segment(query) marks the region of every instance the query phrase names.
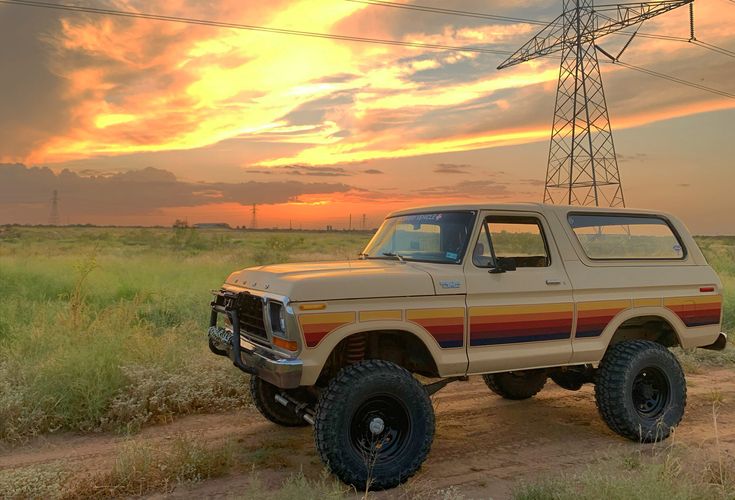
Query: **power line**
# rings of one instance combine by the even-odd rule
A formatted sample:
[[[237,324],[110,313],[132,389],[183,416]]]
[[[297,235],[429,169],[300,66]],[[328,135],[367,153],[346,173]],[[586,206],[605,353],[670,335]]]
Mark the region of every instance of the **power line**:
[[[345,0],[350,2],[357,3],[410,10],[465,17],[519,23],[539,25],[547,25],[549,22],[507,16],[503,16],[469,11],[440,8],[414,4],[406,4],[395,2],[376,0]]]
[[[735,57],[735,52],[732,51],[697,39],[691,41],[691,43],[712,51],[731,57]]]
[[[55,3],[33,0],[0,0],[0,4],[32,7],[73,12],[115,16],[119,17],[160,21],[197,25],[289,35],[357,42],[439,50],[483,53],[506,56],[511,55],[512,51],[490,49],[482,47],[465,47],[394,40],[360,37],[286,29],[185,17],[173,16],[72,5]],[[540,21],[484,14],[420,6],[426,11],[463,15],[474,14],[488,18],[517,22],[526,22],[539,25]],[[399,6],[408,7],[408,5],[376,0],[346,0],[362,3],[368,3],[394,7]],[[658,38],[669,39],[675,39],[679,41],[690,41],[686,39],[661,35],[650,35]],[[702,86],[701,90],[717,93],[722,92]],[[651,76],[657,76],[666,79],[664,75],[651,72]],[[730,96],[725,91],[720,94]],[[418,7],[413,3],[410,7]]]
[[[298,36],[356,42],[439,50],[448,50],[462,52],[484,53],[498,55],[511,55],[510,51],[491,49],[482,47],[468,46],[463,47],[448,45],[362,37],[305,31],[210,20],[127,11],[89,7],[30,0],[0,0],[0,4],[24,6],[105,15],[128,18],[153,20],[243,30]]]
[[[440,8],[416,4],[409,4],[380,0],[345,0],[350,2],[385,7],[433,13],[445,15],[451,15],[463,17],[517,23],[546,26],[551,25],[557,26],[561,23],[498,15],[469,11]],[[642,38],[682,42],[688,43],[695,42],[688,38],[676,36],[642,32],[637,32],[636,36]],[[696,44],[706,49],[728,56],[735,57],[735,53],[714,45],[701,42]],[[632,32],[622,31],[609,34],[627,36],[632,36]],[[595,11],[596,14],[609,20],[613,20],[602,13]],[[729,1],[735,4],[735,0],[726,0]]]
[[[665,74],[623,62],[618,60],[619,61],[612,61],[613,64],[619,65],[629,69],[660,78],[676,83],[694,88],[711,93],[732,99],[735,99],[735,94],[730,93],[702,85]]]

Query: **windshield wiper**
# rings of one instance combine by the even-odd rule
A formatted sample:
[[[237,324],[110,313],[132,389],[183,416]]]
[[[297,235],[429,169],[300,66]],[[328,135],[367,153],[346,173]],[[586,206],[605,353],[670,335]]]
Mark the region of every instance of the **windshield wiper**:
[[[393,257],[397,258],[400,262],[405,263],[405,261],[404,257],[397,253],[393,252],[383,252],[382,255],[389,257]]]
[[[365,252],[360,252],[358,255],[358,257],[362,260],[369,258],[369,254]]]

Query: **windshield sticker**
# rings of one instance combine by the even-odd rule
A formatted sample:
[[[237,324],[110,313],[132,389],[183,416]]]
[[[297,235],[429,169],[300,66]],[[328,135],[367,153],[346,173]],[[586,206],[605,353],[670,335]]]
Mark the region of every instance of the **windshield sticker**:
[[[446,252],[445,256],[449,259],[455,260],[458,258],[458,254],[453,252]]]
[[[435,222],[439,221],[443,218],[443,214],[420,214],[408,216],[405,217],[404,220],[405,223],[412,223],[431,222]]]

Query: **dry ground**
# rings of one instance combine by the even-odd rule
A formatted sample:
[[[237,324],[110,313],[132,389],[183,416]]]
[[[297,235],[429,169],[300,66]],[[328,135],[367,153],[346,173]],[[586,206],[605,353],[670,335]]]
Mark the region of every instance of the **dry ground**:
[[[721,401],[718,412],[719,442],[724,452],[735,455],[735,370],[713,369],[688,375],[689,398],[685,418],[672,440],[656,445],[643,445],[627,441],[614,435],[599,418],[595,406],[592,385],[574,393],[561,389],[551,382],[536,398],[526,401],[506,401],[489,392],[479,377],[451,384],[433,397],[437,420],[436,436],[430,456],[418,475],[401,489],[379,494],[374,497],[416,496],[450,487],[466,498],[509,498],[514,487],[521,482],[533,482],[546,475],[579,472],[601,457],[615,457],[636,452],[649,453],[653,448],[670,446],[672,442],[699,449],[714,448],[713,399]],[[214,445],[232,441],[241,452],[239,466],[225,477],[174,488],[174,492],[159,497],[187,498],[247,496],[253,467],[266,487],[277,488],[290,475],[301,470],[307,478],[319,478],[323,467],[315,451],[310,428],[284,429],[267,422],[252,408],[234,413],[183,417],[170,424],[145,428],[135,439],[164,447],[181,435],[193,436]],[[24,446],[0,451],[0,474],[20,468],[58,463],[80,475],[109,470],[126,439],[113,434],[81,435],[65,434],[39,438]]]

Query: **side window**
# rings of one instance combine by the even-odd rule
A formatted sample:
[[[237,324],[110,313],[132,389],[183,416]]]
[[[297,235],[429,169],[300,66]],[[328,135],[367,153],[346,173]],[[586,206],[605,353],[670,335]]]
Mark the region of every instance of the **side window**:
[[[569,214],[568,221],[585,253],[591,259],[608,260],[640,259],[644,260],[663,259],[683,259],[687,256],[684,246],[667,221],[657,216],[616,214]]]
[[[533,217],[509,216],[491,216],[485,219],[482,230],[473,251],[473,263],[479,267],[488,267],[493,265],[493,249],[495,259],[514,259],[516,268],[529,267],[546,267],[550,265],[550,260],[542,227],[539,220]]]

